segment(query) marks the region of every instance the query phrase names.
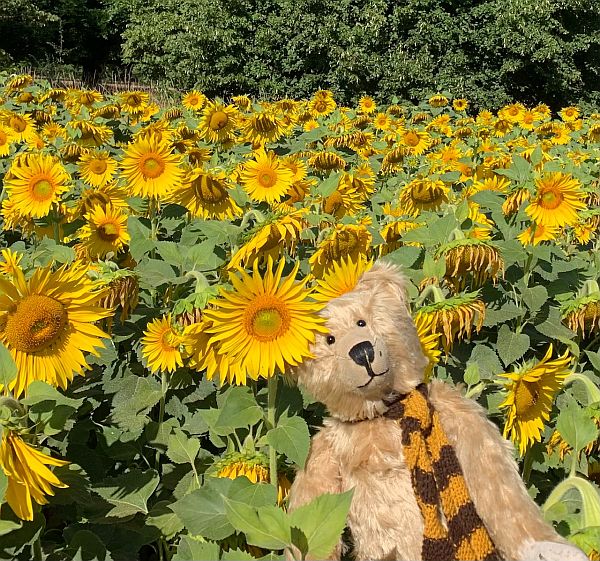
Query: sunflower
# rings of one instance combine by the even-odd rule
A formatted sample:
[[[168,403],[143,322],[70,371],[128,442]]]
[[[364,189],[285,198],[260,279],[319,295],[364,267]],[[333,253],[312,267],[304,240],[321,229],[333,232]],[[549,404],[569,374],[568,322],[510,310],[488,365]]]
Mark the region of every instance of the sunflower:
[[[61,125],[52,121],[45,124],[42,128],[42,135],[45,140],[49,142],[53,142],[59,138],[63,139],[63,140],[67,138],[67,133],[65,128]]]
[[[137,307],[139,299],[139,282],[136,273],[126,269],[118,269],[116,270],[110,270],[107,275],[101,277],[108,288],[106,296],[100,301],[100,305],[107,310],[116,310],[117,306],[121,306],[120,320],[122,325],[131,315],[131,312]],[[106,319],[109,330],[112,324],[112,316]]]
[[[358,262],[360,258],[368,256],[372,241],[372,237],[364,224],[342,224],[338,223],[324,240],[319,245],[316,251],[309,259],[312,273],[319,278],[333,266],[334,262],[339,262],[345,258],[350,259],[354,262]]]
[[[436,211],[440,209],[443,204],[448,202],[449,189],[443,181],[439,180],[433,180],[425,178],[417,178],[406,185],[402,190],[399,197],[399,203],[405,213],[410,216],[417,216],[423,211]]]
[[[537,223],[546,226],[560,227],[576,223],[578,219],[577,211],[585,208],[584,193],[580,188],[580,182],[569,174],[565,174],[561,172],[554,172],[544,176],[536,181],[537,190],[535,196],[527,207],[526,212],[531,219]]]
[[[350,258],[345,259],[343,258],[338,262],[333,262],[331,268],[324,274],[323,279],[316,279],[317,285],[314,289],[313,295],[313,299],[320,302],[327,302],[332,299],[339,297],[353,290],[363,274],[371,268],[373,264],[373,260],[368,260],[361,254],[355,262]]]
[[[380,233],[381,237],[385,240],[384,243],[378,246],[379,254],[381,256],[386,255],[397,249],[403,245],[401,239],[403,235],[408,231],[419,227],[419,224],[410,220],[396,220],[386,224],[381,228]],[[419,246],[420,244],[413,242],[409,242],[405,244]]]
[[[79,172],[82,180],[92,186],[101,187],[107,184],[112,180],[117,168],[117,162],[109,155],[108,151],[91,151],[86,154],[82,155],[78,163]]]
[[[591,294],[578,296],[578,297],[564,303],[561,308],[563,321],[567,323],[568,327],[573,331],[580,334],[584,338],[592,333],[596,331],[600,331],[600,292],[597,291]]]
[[[521,120],[522,114],[525,110],[525,107],[520,103],[515,103],[504,107],[498,111],[498,117],[503,120],[513,123],[517,123]]]
[[[332,151],[320,151],[315,153],[309,158],[308,162],[309,166],[319,171],[342,170],[346,168],[346,162],[342,156]]]
[[[67,130],[70,137],[75,139],[75,143],[80,147],[93,148],[101,146],[105,144],[111,139],[113,132],[109,127],[103,124],[99,124],[90,120],[76,120],[68,123]]]
[[[64,488],[66,487],[47,466],[67,466],[69,462],[53,458],[43,453],[24,442],[22,438],[14,432],[5,430],[0,445],[0,465],[8,480],[5,499],[17,517],[23,520],[33,520],[33,501],[40,505],[48,504],[47,495],[54,496],[53,487]]]
[[[183,171],[180,166],[181,160],[180,156],[173,154],[168,143],[151,135],[139,139],[127,146],[124,150],[124,157],[121,165],[123,169],[122,176],[127,182],[132,194],[143,197],[156,198],[164,197],[181,186],[183,175]]]
[[[89,213],[94,207],[99,206],[103,208],[110,206],[123,211],[127,209],[128,205],[126,200],[127,196],[124,190],[119,187],[114,183],[110,183],[101,187],[84,189],[80,194],[77,206],[69,211],[69,217],[72,222]]]
[[[34,78],[29,74],[17,74],[8,79],[5,85],[5,91],[9,92],[21,90],[33,84]]]
[[[309,103],[308,108],[310,113],[314,118],[327,116],[332,113],[336,109],[337,105],[330,91],[329,93],[331,95],[319,95],[315,94],[313,98]]]
[[[500,375],[510,381],[504,384],[507,391],[506,399],[499,405],[499,409],[506,409],[507,416],[504,431],[504,437],[510,437],[510,440],[518,444],[520,455],[524,454],[531,444],[541,440],[541,435],[544,428],[544,421],[548,421],[554,398],[560,389],[566,377],[571,373],[569,369],[572,359],[567,351],[560,357],[550,360],[553,353],[553,348],[551,343],[546,353],[542,360],[536,364],[527,364],[513,372]]]
[[[17,270],[21,270],[19,264],[23,256],[23,254],[15,252],[9,249],[3,249],[0,253],[2,257],[3,261],[0,261],[0,274],[8,275],[9,276],[13,276],[17,274]]]
[[[197,90],[193,90],[186,93],[182,98],[182,103],[185,108],[195,111],[200,111],[204,106],[207,100],[206,96],[201,92]]]
[[[441,343],[447,354],[452,347],[455,340],[470,338],[474,325],[476,333],[482,328],[485,315],[485,304],[479,297],[478,292],[472,292],[451,297],[446,299],[440,298],[434,303],[421,307],[414,317],[415,322],[425,321],[431,326],[429,331],[441,334]],[[438,286],[433,288],[439,291]]]
[[[121,92],[118,96],[119,102],[123,111],[133,116],[137,116],[141,115],[149,104],[149,94],[143,91],[136,90],[130,91]]]
[[[228,355],[238,363],[241,376],[249,375],[254,378],[261,376],[267,378],[273,376],[277,367],[283,373],[288,365],[295,366],[311,355],[309,347],[315,340],[315,332],[326,332],[323,319],[316,314],[323,306],[308,300],[311,291],[305,287],[307,279],[294,283],[299,267],[298,263],[287,278],[282,281],[282,273],[286,261],[282,259],[274,274],[270,259],[264,279],[258,272],[258,261],[254,262],[253,277],[240,270],[241,278],[230,273],[230,279],[235,291],[222,291],[220,298],[210,302],[213,308],[207,308],[203,314],[213,323],[208,331],[212,334],[210,344],[219,343],[219,353]]]
[[[111,314],[97,305],[105,295],[99,284],[87,278],[87,267],[80,263],[70,263],[53,272],[49,267],[36,269],[32,277],[27,282],[21,270],[16,270],[12,281],[0,278],[0,340],[9,350],[18,367],[18,374],[8,387],[19,397],[33,381],[39,380],[64,389],[75,374],[81,374],[88,366],[83,352],[90,352],[97,356],[97,349],[105,346],[101,339],[108,336],[95,326],[95,322]]]
[[[237,108],[233,105],[226,106],[219,102],[208,101],[203,110],[201,118],[198,127],[204,138],[209,142],[215,143],[229,140],[233,134],[239,114]]]
[[[241,180],[245,189],[251,198],[256,201],[265,201],[269,203],[278,202],[283,198],[293,182],[293,173],[274,152],[267,152],[261,148],[255,152],[254,159],[245,163],[241,175]]]
[[[12,143],[16,141],[16,136],[13,130],[5,125],[0,124],[0,157],[8,156],[10,152],[10,148]]]
[[[458,112],[466,111],[469,105],[469,103],[466,99],[462,98],[458,98],[453,100],[452,105],[455,111],[460,111]]]
[[[563,121],[567,122],[571,122],[575,121],[579,117],[580,113],[579,109],[574,106],[570,106],[562,109],[559,113]]]
[[[504,177],[497,175],[493,175],[493,176],[475,180],[472,185],[472,194],[482,191],[487,190],[504,193],[506,193],[510,185],[510,181]]]
[[[464,289],[466,285],[470,280],[471,288],[478,288],[490,280],[495,284],[504,267],[504,262],[498,249],[493,242],[470,238],[462,238],[444,244],[436,251],[436,258],[445,258],[446,273],[444,277],[447,283],[457,292]]]
[[[122,249],[124,245],[129,243],[130,237],[127,231],[127,215],[123,214],[121,211],[110,206],[104,207],[99,205],[92,208],[90,212],[85,216],[87,223],[79,231],[79,237],[82,241],[81,247],[87,256],[94,259],[99,258],[105,258],[108,253],[116,254]]]
[[[378,113],[373,120],[373,127],[377,130],[384,131],[388,131],[392,126],[393,122],[389,115],[385,113]]]
[[[555,240],[559,232],[559,228],[555,226],[551,226],[540,224],[536,224],[534,223],[516,237],[524,246],[529,245],[537,245],[541,242]]]
[[[168,315],[152,320],[147,326],[144,336],[141,340],[142,348],[142,354],[146,360],[147,366],[153,373],[158,371],[162,372],[166,371],[170,372],[174,372],[178,366],[183,367],[181,348],[185,343],[185,338],[175,330],[172,324],[171,315]]]
[[[170,195],[169,201],[187,208],[193,217],[222,220],[232,218],[241,214],[241,209],[231,197],[229,189],[229,181],[224,173],[217,170],[209,172],[197,168],[187,173],[182,185]]]
[[[531,195],[529,190],[524,187],[516,187],[508,193],[507,197],[502,205],[503,214],[507,216],[516,213],[524,202],[529,200]]]
[[[377,106],[375,102],[371,96],[364,96],[360,98],[358,105],[358,112],[364,114],[370,114],[376,111]]]
[[[285,251],[292,255],[299,240],[303,229],[307,226],[306,218],[307,208],[292,211],[260,225],[259,229],[251,237],[231,258],[228,268],[237,268],[242,264],[246,266],[252,266],[255,260],[266,262],[270,259],[277,261]]]
[[[582,220],[573,226],[573,234],[578,243],[584,245],[588,243],[592,238],[596,236],[597,232],[597,228],[592,220]]]
[[[3,124],[12,131],[12,133],[16,142],[29,142],[36,134],[35,126],[30,115],[7,112],[6,116],[3,119]]]
[[[253,114],[245,120],[243,127],[244,134],[246,141],[250,142],[253,146],[264,146],[265,143],[270,143],[275,142],[281,138],[285,132],[285,128],[283,120],[278,116],[269,112],[258,112]]]
[[[306,178],[307,174],[307,167],[305,162],[301,158],[296,155],[291,155],[293,156],[288,156],[282,159],[282,163],[285,167],[289,168],[293,175],[292,178],[292,182],[294,183],[302,181]]]
[[[427,132],[414,129],[408,129],[401,134],[400,139],[400,144],[406,149],[406,153],[416,155],[422,154],[425,150],[431,146],[431,137]]]
[[[428,382],[431,378],[434,366],[438,363],[441,352],[438,348],[438,345],[441,335],[433,329],[433,324],[434,316],[417,315],[414,320],[423,355],[428,359],[428,364],[425,369],[424,376],[424,381]]]
[[[439,93],[434,95],[428,99],[428,102],[430,106],[436,108],[448,106],[449,100],[447,97]]]
[[[242,111],[246,111],[250,109],[252,105],[252,100],[246,95],[240,95],[234,96],[232,98],[233,103]]]
[[[66,171],[58,160],[49,155],[43,154],[29,154],[22,158],[14,160],[5,180],[5,186],[11,199],[21,215],[33,218],[40,218],[45,216],[49,213],[53,203],[57,203],[61,194],[67,191],[70,178]]]

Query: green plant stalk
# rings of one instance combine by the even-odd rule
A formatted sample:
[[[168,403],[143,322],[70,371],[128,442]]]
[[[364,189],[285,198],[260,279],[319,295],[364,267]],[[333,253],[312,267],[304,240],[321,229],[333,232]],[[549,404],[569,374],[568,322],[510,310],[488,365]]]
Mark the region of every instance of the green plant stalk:
[[[168,374],[164,370],[161,374],[161,396],[159,402],[158,427],[158,431],[163,423],[165,408],[166,396],[169,386]],[[155,464],[158,469],[158,467],[161,453],[160,450],[157,450],[155,458]]]
[[[552,507],[561,500],[565,493],[573,487],[579,492],[583,504],[582,513],[583,528],[600,526],[600,495],[592,483],[578,476],[571,474],[568,478],[564,480],[555,487],[548,497],[542,508],[544,514]]]
[[[576,380],[580,381],[585,385],[587,393],[588,399],[588,405],[600,402],[600,389],[586,376],[580,373],[572,373],[565,379],[564,386]]]
[[[43,555],[41,543],[41,535],[38,535],[35,541],[34,541],[32,549],[33,549],[33,555],[34,561],[43,561]]]
[[[525,484],[527,485],[529,481],[532,469],[533,463],[533,457],[532,448],[530,448],[526,451],[523,462],[523,467],[522,478]]]
[[[276,427],[276,402],[279,374],[276,373],[268,379],[268,398],[267,419],[270,430]],[[272,445],[269,445],[269,465],[270,481],[273,486],[274,484],[276,491],[278,487],[277,464],[277,453],[275,449]]]

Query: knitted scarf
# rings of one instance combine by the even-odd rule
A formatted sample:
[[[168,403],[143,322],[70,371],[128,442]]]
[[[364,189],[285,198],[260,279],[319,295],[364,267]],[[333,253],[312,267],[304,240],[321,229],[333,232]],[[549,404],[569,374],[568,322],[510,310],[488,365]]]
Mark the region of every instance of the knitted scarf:
[[[454,450],[447,440],[438,415],[428,399],[427,387],[424,383],[390,404],[385,416],[392,419],[397,419],[402,429],[402,443],[405,460],[410,470],[412,483],[424,523],[422,561],[501,561],[501,556],[492,541],[470,498],[463,474]],[[442,523],[442,513],[447,524]]]

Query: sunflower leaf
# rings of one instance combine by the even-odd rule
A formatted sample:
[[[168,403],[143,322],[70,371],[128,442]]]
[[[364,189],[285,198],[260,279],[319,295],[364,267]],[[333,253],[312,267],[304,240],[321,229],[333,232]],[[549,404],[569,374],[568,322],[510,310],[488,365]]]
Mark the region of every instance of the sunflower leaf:
[[[15,362],[7,348],[2,344],[0,342],[0,385],[4,386],[4,387],[8,386],[17,375],[17,367]]]
[[[175,463],[179,464],[188,463],[193,464],[200,448],[200,443],[198,439],[194,438],[188,438],[182,430],[175,429],[174,433],[170,435],[168,439],[167,456]]]
[[[280,417],[276,427],[268,431],[267,436],[267,442],[279,452],[284,454],[291,460],[303,468],[308,454],[310,443],[310,436],[307,423],[302,417],[296,416],[292,417]]]
[[[159,476],[154,470],[142,471],[138,469],[134,469],[124,474],[113,478],[108,478],[94,487],[94,491],[114,507],[104,516],[111,518],[123,518],[132,516],[138,513],[148,514],[147,501],[159,485]]]
[[[498,333],[497,350],[502,361],[506,367],[522,357],[530,347],[530,339],[528,335],[520,333],[513,332],[509,326],[503,323]]]
[[[577,453],[589,444],[598,438],[598,428],[588,412],[571,399],[566,404],[562,406],[561,411],[558,416],[556,427],[558,431],[564,439]]]
[[[219,544],[212,542],[200,541],[191,536],[183,535],[179,542],[176,553],[172,559],[172,561],[195,561],[201,559],[207,561],[218,561],[220,550]]]

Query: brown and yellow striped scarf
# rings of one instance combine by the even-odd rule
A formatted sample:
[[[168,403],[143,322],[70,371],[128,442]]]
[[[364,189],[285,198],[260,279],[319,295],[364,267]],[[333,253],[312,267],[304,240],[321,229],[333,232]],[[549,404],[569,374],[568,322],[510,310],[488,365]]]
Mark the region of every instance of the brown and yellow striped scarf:
[[[397,419],[402,429],[402,440],[404,456],[411,473],[412,483],[424,523],[422,561],[501,561],[501,556],[492,541],[470,498],[461,468],[454,450],[448,441],[436,411],[428,400],[427,385],[423,383],[412,391],[391,402],[385,416],[392,419]]]

